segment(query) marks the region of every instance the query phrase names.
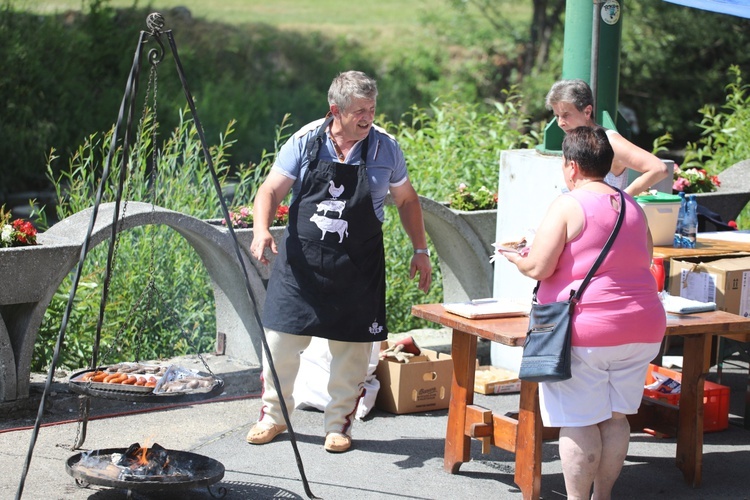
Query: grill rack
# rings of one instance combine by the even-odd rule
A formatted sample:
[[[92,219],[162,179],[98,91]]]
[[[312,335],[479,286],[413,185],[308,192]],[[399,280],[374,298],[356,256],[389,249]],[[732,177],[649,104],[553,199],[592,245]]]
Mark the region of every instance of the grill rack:
[[[225,385],[222,379],[214,376],[217,382],[208,392],[193,392],[154,394],[152,388],[146,388],[139,386],[131,386],[116,384],[106,384],[75,380],[73,380],[93,370],[88,369],[74,373],[70,378],[69,385],[72,392],[87,396],[124,401],[148,403],[177,403],[201,401],[214,398],[224,392]],[[114,388],[105,388],[104,385],[110,385]]]

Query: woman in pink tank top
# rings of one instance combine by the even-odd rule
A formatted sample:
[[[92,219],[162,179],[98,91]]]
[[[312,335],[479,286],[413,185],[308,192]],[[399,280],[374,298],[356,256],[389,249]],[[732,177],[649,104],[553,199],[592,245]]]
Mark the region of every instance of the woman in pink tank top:
[[[603,182],[615,155],[604,128],[583,126],[568,131],[563,143],[563,173],[569,192],[553,201],[538,229],[528,254],[503,253],[525,275],[541,282],[537,297],[540,303],[568,300],[571,290],[576,290],[603,248],[618,218],[621,196],[625,196],[625,213],[622,225],[610,250],[589,284],[574,312],[571,363],[572,379],[540,383],[540,404],[544,426],[561,427],[559,445],[568,499],[609,499],[626,457],[630,431],[626,415],[636,413],[641,401],[648,363],[658,354],[666,326],[666,317],[650,268],[653,245],[644,213],[631,196],[615,189]]]

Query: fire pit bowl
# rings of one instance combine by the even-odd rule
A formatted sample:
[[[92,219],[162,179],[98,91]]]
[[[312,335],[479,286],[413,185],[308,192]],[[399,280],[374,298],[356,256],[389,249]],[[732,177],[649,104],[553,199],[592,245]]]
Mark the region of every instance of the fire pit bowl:
[[[185,451],[165,450],[169,458],[170,469],[178,472],[171,474],[151,474],[141,475],[129,473],[127,468],[116,465],[130,449],[112,448],[91,451],[77,454],[69,458],[66,463],[66,472],[76,480],[77,485],[84,487],[91,484],[143,492],[157,491],[167,489],[191,489],[203,486],[209,487],[223,478],[225,471],[223,464],[209,457]],[[224,491],[222,495],[227,493],[224,488],[219,489]]]

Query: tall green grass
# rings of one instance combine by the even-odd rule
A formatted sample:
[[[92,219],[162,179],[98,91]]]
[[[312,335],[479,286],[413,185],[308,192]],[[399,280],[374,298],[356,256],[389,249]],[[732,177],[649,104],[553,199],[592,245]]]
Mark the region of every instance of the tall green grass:
[[[144,226],[120,233],[105,312],[100,348],[100,364],[139,359],[154,359],[213,351],[215,338],[215,310],[211,282],[198,256],[189,244],[174,231],[165,226]],[[215,190],[192,119],[180,113],[178,126],[163,139],[154,140],[156,125],[148,113],[132,153],[123,200],[150,202],[203,219],[221,218],[219,195]],[[88,366],[92,355],[109,241],[91,249],[85,261],[74,308],[66,330],[66,340],[59,366],[70,368]],[[91,135],[76,151],[60,174],[50,167],[58,158],[52,153],[49,171],[61,202],[56,209],[61,219],[90,207],[101,180],[102,165],[112,139],[111,132]],[[235,141],[233,125],[230,121],[217,143],[210,146],[211,158],[222,186],[233,186],[233,197],[227,201],[231,204],[248,204],[261,180],[266,176],[276,151],[265,152],[257,165],[243,165],[234,176],[228,163],[229,150]],[[45,369],[50,361],[72,284],[70,276],[62,284],[48,308],[35,345],[32,369]],[[102,202],[115,201],[118,173],[122,160],[119,149],[112,166],[113,172],[105,186]],[[282,122],[277,129],[277,145],[285,138],[286,123]]]

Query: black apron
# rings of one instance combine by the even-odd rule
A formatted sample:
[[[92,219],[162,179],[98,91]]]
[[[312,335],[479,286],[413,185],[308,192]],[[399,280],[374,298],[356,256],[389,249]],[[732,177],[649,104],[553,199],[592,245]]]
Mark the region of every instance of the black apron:
[[[385,315],[385,265],[382,224],[375,214],[367,176],[366,163],[369,136],[363,140],[360,165],[353,165],[319,160],[319,151],[326,137],[326,130],[332,118],[328,118],[308,142],[305,152],[309,159],[309,167],[302,181],[301,191],[290,207],[288,227],[273,266],[263,312],[264,327],[286,333],[320,337],[338,341],[369,342],[386,340],[388,334]]]

